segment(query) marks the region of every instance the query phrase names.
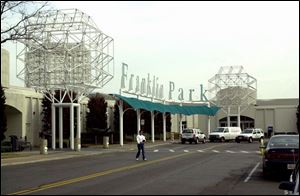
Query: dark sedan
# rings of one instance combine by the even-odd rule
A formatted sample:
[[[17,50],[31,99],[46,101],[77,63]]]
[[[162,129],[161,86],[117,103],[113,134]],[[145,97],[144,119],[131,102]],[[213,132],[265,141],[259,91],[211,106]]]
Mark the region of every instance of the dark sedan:
[[[263,175],[265,176],[269,176],[267,175],[271,174],[286,172],[286,171],[291,172],[295,167],[295,165],[299,157],[299,135],[275,135],[270,138],[270,139],[267,144],[266,148],[263,154]]]

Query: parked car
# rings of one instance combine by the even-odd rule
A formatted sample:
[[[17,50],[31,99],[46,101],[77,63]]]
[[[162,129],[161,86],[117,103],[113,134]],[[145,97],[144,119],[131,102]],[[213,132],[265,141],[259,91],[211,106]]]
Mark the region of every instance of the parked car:
[[[236,142],[239,143],[241,142],[239,141],[249,141],[247,142],[251,143],[255,140],[258,140],[259,141],[264,138],[264,133],[262,129],[258,128],[248,128],[244,130],[243,130],[241,134],[238,135],[235,139]]]
[[[218,141],[224,142],[226,140],[235,140],[235,139],[241,132],[241,128],[239,127],[217,127],[216,129],[209,134],[209,139],[211,142]]]
[[[285,194],[288,195],[299,195],[299,158],[297,162],[295,168],[290,176],[290,177],[289,181],[282,181],[279,186],[279,189],[285,190]]]
[[[263,166],[263,174],[265,177],[272,173],[274,173],[291,172],[295,167],[296,163],[299,158],[299,135],[273,135],[269,140],[265,149],[263,152],[263,160],[262,158]]]
[[[200,142],[205,143],[206,141],[206,136],[200,129],[188,128],[186,130],[185,128],[182,132],[181,141],[183,145],[186,141],[189,141],[190,145],[193,142],[195,142],[196,145],[199,141]]]
[[[276,131],[275,130],[274,135],[290,134],[288,135],[297,135],[298,133],[294,131]]]

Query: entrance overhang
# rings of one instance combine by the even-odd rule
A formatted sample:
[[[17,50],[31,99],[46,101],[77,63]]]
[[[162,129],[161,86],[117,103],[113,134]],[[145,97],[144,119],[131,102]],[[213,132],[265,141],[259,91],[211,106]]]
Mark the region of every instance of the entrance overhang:
[[[136,98],[128,97],[116,94],[111,95],[119,100],[118,108],[119,106],[120,124],[120,145],[123,146],[123,115],[125,111],[123,111],[123,102],[128,103],[132,108],[136,110],[137,114],[137,133],[140,128],[140,108],[151,112],[151,132],[152,142],[154,142],[154,111],[162,112],[163,116],[163,129],[164,141],[166,141],[166,113],[185,115],[206,115],[209,117],[208,124],[210,130],[210,116],[214,116],[218,112],[220,108],[215,106],[209,107],[207,102],[208,105],[197,105],[195,106],[179,104],[165,104],[152,102],[144,100],[140,100]]]

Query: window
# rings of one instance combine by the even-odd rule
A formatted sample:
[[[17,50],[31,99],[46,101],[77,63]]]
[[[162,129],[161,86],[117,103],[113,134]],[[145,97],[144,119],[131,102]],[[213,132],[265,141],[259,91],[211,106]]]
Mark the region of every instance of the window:
[[[183,133],[193,133],[193,130],[191,129],[185,129],[184,128]]]

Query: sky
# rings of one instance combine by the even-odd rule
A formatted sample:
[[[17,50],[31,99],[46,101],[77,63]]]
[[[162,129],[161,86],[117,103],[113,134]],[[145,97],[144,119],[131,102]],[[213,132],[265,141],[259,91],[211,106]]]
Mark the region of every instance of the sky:
[[[176,89],[184,88],[184,99],[188,100],[188,89],[193,88],[199,92],[199,85],[203,84],[204,88],[208,89],[208,80],[218,73],[221,66],[243,66],[245,72],[257,79],[257,99],[299,98],[299,2],[277,1],[229,2],[208,1],[190,2],[186,1],[180,2],[148,2],[138,1],[134,2],[94,1],[58,1],[52,3],[53,7],[59,9],[77,8],[91,17],[100,30],[114,39],[114,78],[104,88],[96,91],[107,93],[119,93],[121,79],[122,63],[126,63],[128,67],[128,74],[138,75],[142,78],[147,78],[148,73],[159,78],[159,83],[164,85],[164,88],[169,89],[169,81],[173,81]],[[18,83],[15,74],[11,71],[10,80],[13,85]]]

